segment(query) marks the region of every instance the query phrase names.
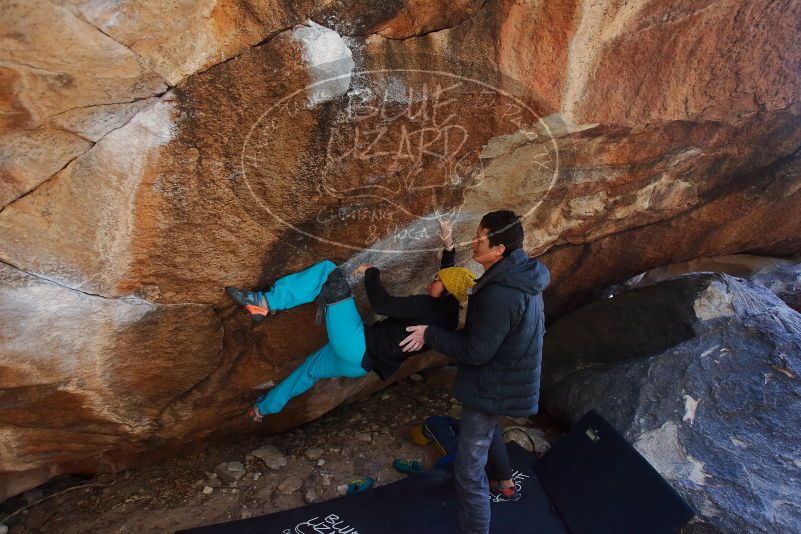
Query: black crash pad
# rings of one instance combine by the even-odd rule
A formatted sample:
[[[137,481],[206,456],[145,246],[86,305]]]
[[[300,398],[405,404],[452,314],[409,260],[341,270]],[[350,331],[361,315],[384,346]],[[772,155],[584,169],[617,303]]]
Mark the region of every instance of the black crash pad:
[[[361,494],[342,497],[268,515],[180,531],[189,534],[325,534],[422,534],[427,533],[454,534],[458,532],[456,495],[450,469],[443,468],[434,470],[373,489]],[[492,502],[492,533],[533,532],[526,527],[534,524],[539,534],[568,534],[563,523],[553,512],[550,504],[533,470],[534,456],[512,442],[507,446],[521,497],[517,502]]]
[[[695,513],[676,492],[642,456],[595,411],[590,411],[535,464],[535,471],[550,499],[572,534],[671,534],[677,532]]]
[[[515,502],[492,502],[492,533],[583,534],[674,534],[694,515],[692,510],[647,461],[595,412],[591,410],[539,460],[513,442],[507,445],[521,499]],[[439,468],[365,492],[269,515],[181,531],[190,534],[261,534],[265,533],[288,534],[456,534],[458,529],[456,496],[450,468]]]

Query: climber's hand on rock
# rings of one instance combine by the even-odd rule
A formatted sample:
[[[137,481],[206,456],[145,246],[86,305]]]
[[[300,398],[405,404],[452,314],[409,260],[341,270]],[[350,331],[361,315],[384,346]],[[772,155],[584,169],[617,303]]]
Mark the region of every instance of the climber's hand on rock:
[[[452,228],[450,220],[444,219],[439,219],[440,230],[437,234],[444,248],[449,249],[453,248],[454,245]]]
[[[401,341],[399,345],[403,347],[402,352],[411,352],[420,350],[425,345],[424,335],[428,325],[417,325],[417,326],[406,327],[407,332],[411,332],[411,334]]]
[[[248,410],[247,414],[248,416],[252,421],[257,423],[262,422],[263,418],[263,416],[255,405]]]
[[[363,274],[367,271],[366,270],[372,267],[374,267],[370,264],[366,263],[362,263],[352,271],[352,276],[356,276],[358,274]]]

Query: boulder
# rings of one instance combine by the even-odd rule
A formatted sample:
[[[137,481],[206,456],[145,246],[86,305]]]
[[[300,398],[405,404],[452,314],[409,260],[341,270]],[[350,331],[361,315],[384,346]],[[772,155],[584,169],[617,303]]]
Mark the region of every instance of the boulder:
[[[149,98],[164,92],[168,87],[161,77],[141,63],[140,58],[129,49],[102,33],[67,7],[49,2],[5,3],[0,9],[3,31],[0,40],[0,79],[4,88],[0,97],[5,111],[0,122],[0,173],[3,177],[0,193],[0,206],[5,206],[50,179],[54,174],[92,146],[94,142],[111,130],[124,124]]]
[[[545,397],[567,376],[584,368],[614,364],[663,352],[706,332],[709,326],[702,320],[727,313],[729,299],[726,293],[718,292],[718,286],[710,286],[709,280],[716,279],[714,275],[686,275],[678,278],[614,295],[579,309],[549,326],[543,344],[542,387]]]
[[[0,471],[18,473],[17,477],[0,477],[0,494],[14,494],[39,479],[65,472],[93,470],[98,462],[91,457],[115,450],[146,451],[149,438],[160,428],[162,412],[208,376],[217,365],[222,338],[222,326],[217,316],[206,306],[191,304],[164,306],[136,298],[110,299],[75,291],[0,263],[0,394],[0,434],[4,445],[0,460]]]
[[[11,275],[0,278],[0,309],[11,334],[0,336],[0,432],[7,447],[0,448],[0,499],[64,472],[97,473],[153,462],[211,439],[245,433],[285,431],[386,385],[374,376],[322,381],[256,430],[241,416],[259,394],[286,376],[326,340],[324,328],[313,327],[313,305],[290,310],[255,326],[221,291],[227,285],[254,289],[327,257],[348,269],[364,261],[381,266],[392,293],[421,292],[438,264],[437,217],[452,217],[462,265],[469,259],[469,241],[482,214],[506,206],[524,215],[527,251],[542,258],[553,274],[545,302],[551,319],[576,308],[597,289],[663,264],[745,251],[780,256],[800,252],[801,50],[796,44],[801,5],[755,0],[747,9],[735,0],[695,3],[597,1],[544,2],[484,1],[303,2],[156,0],[109,2],[61,0],[54,2],[17,2],[2,6],[0,118],[0,263]],[[393,380],[447,360],[428,353],[408,361]],[[34,303],[60,320],[49,322],[22,303]],[[370,309],[355,279],[359,309],[367,319]],[[51,418],[52,400],[65,407],[63,417]]]
[[[597,410],[689,501],[699,515],[723,532],[797,532],[801,526],[801,506],[797,498],[801,491],[801,443],[795,434],[801,420],[801,316],[761,285],[719,274],[693,274],[622,293],[571,314],[554,324],[546,336],[544,361],[548,363],[547,393],[544,404],[550,414],[566,422],[574,422],[590,409]],[[573,332],[573,342],[563,334]]]
[[[793,309],[801,312],[801,258],[785,259],[742,254],[710,258],[701,258],[687,262],[673,264],[653,269],[632,278],[621,284],[606,288],[601,294],[606,297],[613,295],[625,289],[645,286],[692,272],[718,272],[755,281],[769,289]]]
[[[427,386],[450,391],[454,384],[457,368],[453,364],[428,371],[425,376],[425,382]]]
[[[778,262],[774,268],[769,267],[757,271],[751,277],[752,280],[762,285],[775,294],[790,307],[801,313],[801,262],[797,259]]]

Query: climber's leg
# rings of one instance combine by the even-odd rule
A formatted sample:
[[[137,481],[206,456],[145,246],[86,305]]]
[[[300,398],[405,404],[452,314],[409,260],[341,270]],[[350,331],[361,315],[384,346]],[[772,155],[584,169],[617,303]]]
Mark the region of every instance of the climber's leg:
[[[265,294],[269,309],[274,311],[287,309],[314,301],[320,293],[321,289],[331,274],[336,268],[335,264],[328,260],[324,260],[302,271],[290,274],[277,280]]]
[[[355,305],[354,299],[350,297],[335,304],[329,305],[326,310],[326,327],[330,344],[340,364],[339,365],[343,372],[340,376],[359,377],[367,373],[362,367],[362,360],[366,351],[366,346],[363,322]]]
[[[256,405],[261,415],[273,414],[280,412],[289,400],[307,391],[318,380],[322,378],[330,378],[342,376],[360,376],[366,373],[358,364],[354,367],[348,363],[339,360],[330,343],[322,347],[310,356],[286,378],[280,383],[265,394],[267,395]]]
[[[272,288],[266,291],[252,291],[242,290],[232,287],[226,287],[225,291],[232,299],[245,308],[254,320],[261,321],[267,316],[270,310],[276,311],[290,308],[313,301],[318,295],[332,272],[337,269],[334,263],[326,260],[318,263],[302,271],[285,276],[276,281]]]
[[[266,394],[256,406],[260,415],[279,413],[289,400],[307,391],[318,379],[338,377],[359,377],[368,373],[361,365],[366,349],[363,323],[356,307],[348,283],[341,271],[330,262],[322,262],[305,271],[287,276],[278,281],[268,295],[270,305],[297,305],[315,298],[308,291],[317,282],[317,299],[320,310],[325,312],[329,343],[310,356],[284,380]]]

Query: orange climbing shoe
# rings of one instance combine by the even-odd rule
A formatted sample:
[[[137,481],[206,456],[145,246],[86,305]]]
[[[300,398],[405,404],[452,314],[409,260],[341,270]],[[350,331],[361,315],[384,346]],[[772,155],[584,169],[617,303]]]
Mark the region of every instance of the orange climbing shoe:
[[[245,309],[250,315],[253,320],[258,321],[262,321],[269,313],[269,309],[264,292],[259,292],[241,291],[236,288],[228,286],[225,289],[226,294]]]

